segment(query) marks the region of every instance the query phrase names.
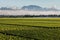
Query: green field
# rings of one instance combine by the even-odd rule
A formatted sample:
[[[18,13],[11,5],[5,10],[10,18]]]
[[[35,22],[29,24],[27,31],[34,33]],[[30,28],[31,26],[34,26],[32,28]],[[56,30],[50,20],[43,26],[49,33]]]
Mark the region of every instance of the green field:
[[[60,40],[60,18],[0,18],[0,40]]]

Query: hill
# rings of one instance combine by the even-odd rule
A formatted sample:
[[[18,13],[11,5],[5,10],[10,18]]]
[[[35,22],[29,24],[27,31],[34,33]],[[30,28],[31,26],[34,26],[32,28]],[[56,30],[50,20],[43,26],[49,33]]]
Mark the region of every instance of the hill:
[[[24,6],[20,9],[23,10],[35,11],[57,11],[57,9],[55,8],[44,8],[40,6],[34,5],[27,5],[29,6]]]

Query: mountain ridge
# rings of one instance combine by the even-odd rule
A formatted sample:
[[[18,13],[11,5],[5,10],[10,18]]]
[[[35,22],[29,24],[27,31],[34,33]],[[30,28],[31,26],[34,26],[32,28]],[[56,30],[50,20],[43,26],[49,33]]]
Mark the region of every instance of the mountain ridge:
[[[29,6],[24,6],[20,8],[22,9],[15,8],[17,9],[5,7],[1,7],[0,10],[23,10],[34,11],[60,11],[60,10],[59,10],[55,8],[44,8],[40,6],[34,5],[27,5]]]
[[[54,11],[58,11],[58,9],[54,8],[44,8],[40,6],[34,5],[27,5],[29,6],[24,6],[20,9],[24,10],[35,11],[52,11],[50,10]]]

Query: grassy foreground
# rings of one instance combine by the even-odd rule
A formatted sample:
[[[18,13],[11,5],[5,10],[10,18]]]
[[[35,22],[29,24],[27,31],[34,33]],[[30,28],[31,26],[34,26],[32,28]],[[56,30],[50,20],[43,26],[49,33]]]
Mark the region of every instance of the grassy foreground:
[[[0,18],[0,40],[60,40],[60,18]]]

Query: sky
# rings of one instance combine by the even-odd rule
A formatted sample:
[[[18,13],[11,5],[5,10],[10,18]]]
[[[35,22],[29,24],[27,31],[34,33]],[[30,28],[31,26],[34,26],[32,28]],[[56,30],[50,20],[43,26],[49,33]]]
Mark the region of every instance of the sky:
[[[54,7],[58,9],[60,9],[60,0],[0,0],[0,7],[16,7],[21,8],[22,6],[33,5],[37,5],[42,7],[51,8],[49,7]]]

